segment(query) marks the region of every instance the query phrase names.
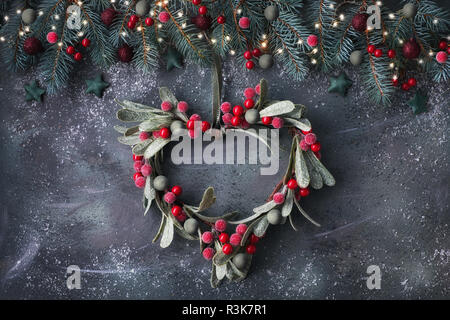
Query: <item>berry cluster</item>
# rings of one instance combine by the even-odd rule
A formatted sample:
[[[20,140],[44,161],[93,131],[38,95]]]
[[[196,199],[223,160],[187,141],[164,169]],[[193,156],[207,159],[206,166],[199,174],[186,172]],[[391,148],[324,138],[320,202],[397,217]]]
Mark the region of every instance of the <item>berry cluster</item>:
[[[207,231],[203,232],[201,238],[203,243],[210,245],[203,250],[203,256],[206,260],[210,260],[214,257],[215,251],[213,247],[214,241],[216,238],[222,245],[222,252],[227,255],[230,255],[237,247],[241,245],[242,238],[247,230],[247,225],[243,224],[239,224],[236,228],[234,233],[230,235],[226,232],[227,222],[222,219],[216,221],[211,231]],[[260,240],[256,235],[252,234],[249,238],[246,244],[245,248],[246,254],[254,254],[256,251],[256,243]]]
[[[443,64],[447,62],[448,56],[450,53],[450,46],[448,46],[448,43],[446,39],[441,39],[438,45],[439,50],[440,50],[436,55],[436,60],[437,62]]]
[[[207,121],[203,121],[201,120],[201,116],[197,114],[192,114],[188,121],[187,120],[186,127],[187,127],[189,136],[193,139],[197,138],[200,134],[200,130],[201,128],[201,132],[205,132],[211,128],[211,124]]]
[[[262,53],[260,49],[256,48],[252,50],[248,50],[244,52],[244,57],[247,61],[246,62],[246,68],[249,70],[253,69],[255,65],[254,61],[251,59],[255,58],[259,58],[260,57]]]
[[[136,187],[140,188],[144,188],[146,181],[146,177],[150,176],[152,172],[152,167],[144,160],[143,156],[138,156],[133,154],[134,168],[135,173],[134,173],[133,177]]]
[[[75,47],[70,45],[66,47],[66,53],[70,55],[73,55],[75,61],[81,61],[83,57],[81,53],[76,51]],[[89,47],[91,43],[91,42],[88,38],[84,38],[81,42],[81,45],[85,48]]]

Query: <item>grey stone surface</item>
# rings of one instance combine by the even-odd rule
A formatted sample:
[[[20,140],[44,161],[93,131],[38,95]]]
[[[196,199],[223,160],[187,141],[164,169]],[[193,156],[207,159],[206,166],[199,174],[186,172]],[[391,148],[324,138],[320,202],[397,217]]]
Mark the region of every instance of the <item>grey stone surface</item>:
[[[294,83],[280,70],[242,72],[239,65],[229,61],[225,66],[224,96],[232,103],[241,102],[243,88],[257,83],[262,76],[269,80],[271,97],[289,99],[308,106],[308,115],[323,147],[323,161],[337,179],[337,186],[312,192],[303,202],[304,207],[322,226],[318,228],[308,223],[297,212],[293,213],[299,232],[294,232],[289,225],[271,226],[265,238],[259,242],[249,277],[242,283],[224,283],[219,289],[212,289],[209,284],[210,266],[198,252],[198,245],[179,238],[166,250],[150,242],[161,221],[159,213],[154,209],[144,218],[141,204],[142,192],[134,187],[131,177],[133,173],[130,149],[117,142],[115,113],[118,107],[112,99],[124,98],[153,105],[160,104],[157,92],[158,86],[167,86],[205,118],[210,118],[210,71],[188,64],[185,69],[143,75],[125,65],[116,65],[103,74],[111,85],[102,99],[84,93],[86,77],[92,77],[97,71],[81,67],[69,88],[53,96],[45,96],[44,103],[25,102],[23,85],[35,78],[34,74],[10,74],[1,69],[0,92],[1,185],[0,196],[0,298],[106,298],[268,299],[355,298],[370,299],[449,298],[450,241],[448,144],[449,96],[447,87],[419,79],[419,87],[426,89],[430,97],[428,112],[415,117],[405,102],[412,93],[400,93],[391,107],[383,107],[369,103],[353,69],[346,70],[355,83],[345,98],[327,92],[328,81],[325,75],[312,75],[306,82]],[[256,204],[262,203],[282,175],[287,161],[289,140],[282,135],[281,172],[276,176],[260,176],[257,165],[202,166],[198,165],[175,166],[168,161],[165,165],[170,180],[184,186],[183,200],[198,203],[204,189],[210,185],[215,187],[219,199],[210,214],[239,210],[245,217]],[[66,286],[66,267],[78,264],[82,270],[82,289],[69,291]],[[382,273],[381,290],[368,290],[366,286],[366,270],[369,265],[379,265]]]

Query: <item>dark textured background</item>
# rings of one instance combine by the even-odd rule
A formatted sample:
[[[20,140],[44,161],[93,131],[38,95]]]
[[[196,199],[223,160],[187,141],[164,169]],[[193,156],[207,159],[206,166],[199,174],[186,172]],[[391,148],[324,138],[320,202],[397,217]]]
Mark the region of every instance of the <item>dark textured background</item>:
[[[190,102],[191,110],[210,118],[210,72],[189,63],[184,69],[143,75],[125,65],[116,65],[103,74],[111,85],[102,99],[84,93],[84,79],[93,77],[98,71],[83,66],[77,72],[69,88],[53,96],[45,96],[44,103],[25,102],[23,85],[36,78],[35,73],[13,74],[0,70],[0,137],[1,141],[0,176],[0,298],[148,298],[226,299],[397,298],[450,298],[449,184],[448,155],[449,95],[447,87],[419,79],[419,87],[427,90],[430,97],[427,113],[414,116],[406,103],[413,93],[400,93],[389,109],[368,102],[354,69],[346,70],[355,83],[346,98],[327,93],[328,81],[326,75],[313,75],[303,83],[294,83],[278,68],[265,72],[241,72],[240,66],[228,61],[225,67],[225,97],[232,102],[240,102],[242,89],[258,82],[262,76],[269,80],[271,97],[289,99],[308,106],[308,115],[323,146],[323,161],[337,179],[337,186],[313,192],[303,203],[305,208],[323,227],[317,228],[305,221],[297,212],[292,213],[301,231],[295,233],[288,224],[271,228],[258,247],[249,277],[242,283],[224,283],[219,289],[210,289],[210,264],[199,255],[197,242],[189,243],[178,237],[167,250],[150,243],[159,225],[160,215],[155,209],[143,218],[141,204],[142,192],[133,186],[131,150],[117,142],[114,98],[123,98],[159,106],[158,86],[169,86],[180,99]],[[238,210],[246,215],[266,198],[280,177],[260,177],[258,166],[250,165],[199,166],[195,165],[178,167],[168,162],[165,167],[174,183],[183,184],[185,201],[197,204],[205,187],[213,185],[219,198],[210,214],[219,214],[231,210]],[[82,268],[82,289],[69,291],[66,287],[66,267],[73,264]],[[381,290],[368,290],[366,286],[366,269],[371,264],[379,265],[382,273]],[[284,138],[280,167],[284,171],[290,141]]]

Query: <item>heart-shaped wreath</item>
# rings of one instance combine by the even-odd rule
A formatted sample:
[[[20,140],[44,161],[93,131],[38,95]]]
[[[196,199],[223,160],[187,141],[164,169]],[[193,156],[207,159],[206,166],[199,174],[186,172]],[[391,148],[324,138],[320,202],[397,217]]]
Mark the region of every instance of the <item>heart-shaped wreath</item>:
[[[200,138],[201,133],[212,130],[209,122],[201,121],[200,115],[194,114],[188,117],[186,113],[188,106],[187,102],[177,100],[173,93],[167,88],[160,88],[161,109],[156,108],[129,101],[117,101],[123,108],[117,112],[118,119],[125,122],[141,122],[133,127],[114,127],[123,135],[118,138],[119,142],[132,146],[135,173],[133,177],[137,187],[144,189],[143,206],[147,214],[154,200],[162,216],[160,227],[152,242],[160,241],[160,246],[166,248],[171,244],[175,232],[187,240],[195,240],[200,242],[200,249],[205,259],[212,261],[211,285],[216,288],[225,277],[233,281],[243,280],[249,271],[252,256],[256,250],[256,243],[266,232],[269,225],[284,224],[288,218],[293,228],[297,230],[292,220],[291,214],[294,204],[305,218],[314,224],[319,226],[302,208],[299,203],[301,198],[308,196],[310,189],[321,189],[324,184],[332,187],[335,183],[335,179],[321,162],[320,145],[308,119],[304,118],[305,106],[288,101],[270,101],[267,96],[268,86],[264,79],[254,88],[247,88],[244,92],[245,100],[244,107],[237,105],[232,108],[229,102],[220,103],[221,91],[220,73],[216,69],[213,73],[213,127],[220,128],[220,133],[225,133],[226,128],[244,131],[253,126],[271,126],[276,129],[287,127],[293,138],[288,167],[285,174],[265,203],[253,209],[253,215],[242,220],[232,220],[237,213],[233,212],[218,216],[207,216],[201,213],[213,205],[216,200],[213,187],[207,188],[199,205],[195,206],[183,202],[178,198],[182,192],[182,187],[177,185],[170,188],[168,179],[163,175],[162,160],[164,147],[171,141],[171,134],[187,127],[189,135],[192,139]],[[226,230],[228,225],[236,225],[235,232],[229,236]],[[224,114],[220,118],[220,111]]]

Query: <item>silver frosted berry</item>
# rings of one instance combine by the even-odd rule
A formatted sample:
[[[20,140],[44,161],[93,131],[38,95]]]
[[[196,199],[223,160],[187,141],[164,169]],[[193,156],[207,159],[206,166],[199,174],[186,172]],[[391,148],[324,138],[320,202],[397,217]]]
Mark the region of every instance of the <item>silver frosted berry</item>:
[[[146,0],[140,0],[136,5],[136,11],[137,15],[142,16],[144,16],[148,14],[150,7]]]
[[[36,19],[36,13],[34,9],[28,8],[23,11],[21,16],[22,20],[25,24],[32,24]]]
[[[199,226],[199,224],[197,220],[193,218],[189,218],[184,222],[184,226],[183,226],[186,232],[190,234],[196,234]]]
[[[267,217],[268,222],[273,225],[277,225],[281,223],[282,221],[282,216],[280,210],[276,209],[273,209],[268,212]]]
[[[245,116],[245,120],[250,124],[254,124],[258,122],[260,118],[260,115],[258,110],[254,109],[250,109],[246,111]]]
[[[267,7],[266,7],[264,11],[264,15],[267,20],[269,21],[273,21],[277,19],[279,15],[279,10],[277,6],[275,5],[271,5]]]
[[[163,191],[167,189],[169,183],[168,178],[162,175],[158,176],[153,180],[153,186],[156,190],[161,191]]]
[[[268,69],[272,67],[274,63],[274,61],[272,55],[268,54],[263,54],[259,59],[259,66],[263,69]]]
[[[357,50],[352,52],[349,59],[352,65],[356,66],[361,64],[362,60],[362,52],[359,50]]]
[[[407,18],[414,18],[416,14],[417,10],[415,5],[412,3],[406,3],[402,9],[402,15]]]
[[[238,269],[242,269],[247,265],[248,257],[246,254],[242,253],[238,253],[233,257],[232,261]]]
[[[185,129],[185,125],[182,121],[178,120],[176,120],[172,122],[170,126],[170,130],[172,134],[178,134],[178,132],[177,131],[181,129]]]

